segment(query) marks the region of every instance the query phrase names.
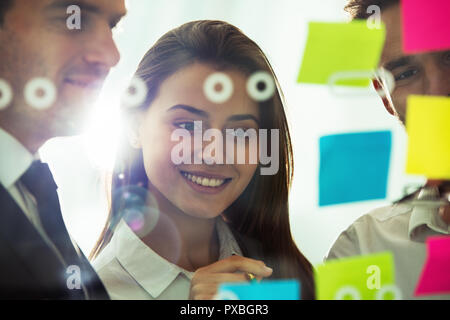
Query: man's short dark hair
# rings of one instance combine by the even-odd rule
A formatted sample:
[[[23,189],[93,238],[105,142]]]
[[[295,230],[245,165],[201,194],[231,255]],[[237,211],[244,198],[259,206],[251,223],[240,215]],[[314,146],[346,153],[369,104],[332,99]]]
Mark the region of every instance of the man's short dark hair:
[[[0,26],[3,25],[4,17],[6,13],[11,7],[13,3],[13,0],[0,0]]]
[[[370,17],[374,13],[372,12],[367,13],[367,8],[372,5],[375,5],[379,7],[381,11],[391,6],[398,4],[401,0],[350,0],[346,7],[345,6],[345,11],[349,12],[353,19],[366,19]]]

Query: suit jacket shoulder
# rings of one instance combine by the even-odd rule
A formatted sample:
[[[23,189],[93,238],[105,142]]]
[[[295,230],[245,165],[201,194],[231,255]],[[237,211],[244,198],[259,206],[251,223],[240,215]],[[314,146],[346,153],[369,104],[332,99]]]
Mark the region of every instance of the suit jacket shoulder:
[[[67,283],[68,277],[66,266],[49,246],[25,215],[5,188],[0,183],[0,299],[84,299],[84,294],[80,291],[75,292],[69,288]],[[106,290],[87,259],[79,249],[81,253],[77,255],[76,260],[81,272],[81,278],[89,297],[93,299],[109,299]]]

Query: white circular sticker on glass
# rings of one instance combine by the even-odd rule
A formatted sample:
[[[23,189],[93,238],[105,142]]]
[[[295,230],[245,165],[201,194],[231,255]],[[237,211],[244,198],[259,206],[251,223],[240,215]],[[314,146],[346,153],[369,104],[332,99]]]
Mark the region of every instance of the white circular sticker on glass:
[[[229,76],[224,73],[218,72],[212,74],[205,80],[204,85],[204,94],[211,102],[219,104],[225,102],[232,96],[233,92],[233,83]]]
[[[144,103],[147,96],[148,89],[146,84],[141,78],[137,77],[133,77],[130,82],[130,84],[125,92],[122,97],[121,101],[124,106],[128,108],[132,108],[139,107],[143,103]]]
[[[264,71],[259,71],[252,74],[249,78],[247,82],[247,91],[251,98],[258,102],[262,102],[270,99],[273,95],[276,89],[275,83],[272,76],[268,72]]]
[[[343,286],[336,292],[335,296],[335,300],[349,300],[350,297],[351,299],[352,300],[361,300],[361,296],[359,290],[352,286]]]
[[[46,78],[34,78],[27,83],[24,90],[24,95],[26,103],[31,107],[40,110],[44,110],[50,108],[54,103],[56,101],[57,91],[53,82]]]
[[[2,79],[0,79],[0,110],[6,109],[10,104],[12,102],[13,96],[13,92],[11,87],[8,82]]]
[[[401,300],[402,298],[402,293],[399,288],[395,285],[385,285],[379,289],[376,293],[376,300],[385,300],[386,296],[388,296],[392,297],[392,300]]]

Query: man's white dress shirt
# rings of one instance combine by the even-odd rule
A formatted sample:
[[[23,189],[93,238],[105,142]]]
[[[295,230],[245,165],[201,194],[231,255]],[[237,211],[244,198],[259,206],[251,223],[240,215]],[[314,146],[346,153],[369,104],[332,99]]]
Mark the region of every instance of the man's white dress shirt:
[[[327,260],[359,255],[366,255],[385,251],[389,251],[393,253],[395,265],[395,274],[396,284],[402,292],[403,299],[450,299],[450,295],[435,295],[415,297],[414,292],[426,259],[426,239],[431,236],[444,236],[450,234],[450,226],[445,223],[439,215],[437,209],[420,206],[415,206],[407,202],[392,205],[376,209],[358,219],[341,234],[332,247],[328,255]]]
[[[39,154],[33,155],[14,137],[0,127],[0,182],[9,193],[20,208],[42,237],[45,242],[54,252],[63,265],[67,266],[61,254],[49,237],[45,231],[42,225],[37,207],[37,202],[33,196],[21,182],[20,179],[24,173],[28,170],[34,161],[40,159]],[[71,238],[72,243],[77,251],[79,252],[78,248],[74,243],[73,239]]]
[[[42,226],[39,216],[36,203],[33,196],[31,195],[19,180],[32,164],[33,161],[39,159],[39,155],[33,156],[22,144],[6,131],[0,128],[0,182],[9,193],[30,221],[36,228],[40,232],[43,237],[47,237]]]

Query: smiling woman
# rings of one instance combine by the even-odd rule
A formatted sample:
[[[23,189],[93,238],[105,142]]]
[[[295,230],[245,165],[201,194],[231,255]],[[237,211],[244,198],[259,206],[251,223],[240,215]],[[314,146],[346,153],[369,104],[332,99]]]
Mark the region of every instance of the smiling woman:
[[[269,62],[259,47],[234,26],[220,21],[194,21],[168,32],[146,53],[135,74],[146,83],[148,91],[145,102],[135,108],[124,108],[124,117],[127,121],[128,135],[124,135],[123,145],[116,161],[112,186],[112,208],[104,231],[92,254],[95,258],[94,265],[113,299],[212,299],[216,293],[218,285],[224,282],[247,281],[249,272],[259,278],[295,278],[301,282],[302,299],[312,299],[314,295],[311,265],[296,247],[290,232],[288,206],[288,195],[292,177],[292,153],[289,133],[278,83]],[[278,130],[279,146],[269,151],[277,154],[281,165],[277,173],[272,175],[261,175],[258,163],[217,163],[213,162],[174,163],[171,158],[172,151],[177,142],[170,139],[174,131],[180,129],[190,132],[200,122],[205,129],[214,129],[222,132],[242,130]],[[231,95],[219,103],[211,101],[204,92],[204,84],[211,75],[218,72],[224,74],[234,84]],[[268,99],[256,99],[247,90],[248,79],[260,71],[270,74],[277,88]],[[193,141],[190,156],[201,158],[207,146]],[[248,157],[250,149],[246,143],[240,146]],[[266,141],[268,146],[272,145],[270,136]]]

